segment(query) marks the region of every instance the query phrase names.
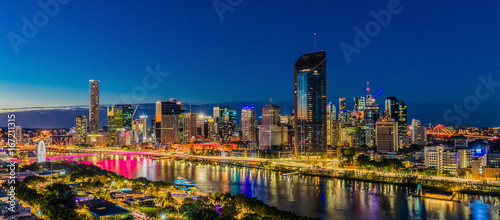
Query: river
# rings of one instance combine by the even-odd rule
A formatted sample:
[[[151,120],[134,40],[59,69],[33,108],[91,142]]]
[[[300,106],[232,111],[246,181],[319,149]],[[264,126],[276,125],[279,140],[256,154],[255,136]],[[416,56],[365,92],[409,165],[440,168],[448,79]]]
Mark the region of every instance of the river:
[[[300,215],[325,219],[355,219],[360,220],[371,219],[375,220],[380,219],[500,219],[500,197],[461,195],[462,203],[428,199],[420,199],[409,196],[410,193],[414,193],[416,189],[397,185],[344,180],[332,178],[316,177],[286,176],[274,171],[243,167],[206,165],[170,159],[157,160],[145,157],[112,155],[100,155],[75,159],[95,164],[102,168],[121,174],[129,178],[145,177],[151,180],[172,182],[179,176],[195,182],[201,192],[230,192],[231,194],[244,193],[248,196],[256,197],[265,203]]]

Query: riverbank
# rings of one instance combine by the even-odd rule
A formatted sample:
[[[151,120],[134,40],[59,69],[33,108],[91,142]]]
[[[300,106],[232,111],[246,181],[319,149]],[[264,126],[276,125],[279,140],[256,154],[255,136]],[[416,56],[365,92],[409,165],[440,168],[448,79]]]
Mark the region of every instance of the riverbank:
[[[298,166],[285,166],[281,164],[273,164],[272,162],[252,163],[247,163],[234,161],[218,162],[206,159],[192,158],[172,157],[173,159],[178,160],[203,164],[236,166],[241,167],[248,167],[269,170],[283,174],[293,173],[294,174],[304,176],[311,176],[342,179],[349,180],[376,183],[393,184],[403,186],[416,188],[420,183],[423,189],[430,189],[451,192],[455,191],[460,193],[472,195],[481,195],[500,196],[500,187],[497,185],[489,184],[485,181],[481,182],[476,181],[464,182],[455,182],[439,179],[435,179],[431,176],[423,178],[416,175],[404,174],[381,175],[376,172],[345,170],[340,171],[321,168],[310,166],[306,168]]]
[[[34,163],[20,168],[24,170],[28,169],[36,170],[42,167],[49,167],[66,170],[66,174],[49,177],[40,177],[36,176],[27,178],[23,181],[17,183],[16,188],[24,190],[18,193],[18,198],[31,207],[35,213],[43,213],[38,217],[46,217],[52,220],[56,216],[66,219],[86,219],[86,217],[92,217],[86,206],[79,206],[75,201],[81,199],[96,198],[103,199],[132,211],[126,219],[132,215],[138,219],[154,218],[158,219],[166,217],[170,219],[300,219],[313,219],[311,218],[299,216],[289,211],[284,211],[251,197],[241,194],[232,195],[228,193],[221,193],[217,192],[208,194],[202,192],[180,191],[174,184],[161,181],[152,181],[144,177],[134,178],[127,178],[120,174],[106,170],[92,164],[80,162],[49,162],[45,164]],[[65,194],[64,205],[65,209],[61,210],[61,204],[49,202],[53,194]],[[126,198],[115,194],[128,191]]]

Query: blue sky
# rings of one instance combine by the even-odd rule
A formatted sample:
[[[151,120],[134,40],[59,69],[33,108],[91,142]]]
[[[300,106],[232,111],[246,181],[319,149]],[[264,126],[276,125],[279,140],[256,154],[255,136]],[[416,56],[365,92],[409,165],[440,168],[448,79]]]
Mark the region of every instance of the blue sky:
[[[499,1],[400,1],[402,13],[392,15],[391,20],[359,54],[354,54],[350,63],[346,61],[338,45],[342,42],[353,44],[354,27],[364,28],[367,23],[374,20],[370,12],[386,9],[388,1],[300,1],[274,2],[244,0],[223,15],[225,20],[220,20],[212,1],[93,1],[71,1],[59,9],[27,44],[21,44],[16,55],[7,36],[11,32],[22,36],[23,16],[32,21],[34,15],[43,9],[34,1],[1,1],[0,26],[0,108],[18,107],[84,105],[88,103],[88,79],[101,80],[101,103],[110,103],[122,94],[130,94],[133,87],[138,85],[147,73],[144,67],[160,65],[161,70],[171,74],[157,88],[149,92],[143,103],[173,97],[184,102],[198,102],[265,101],[272,97],[276,101],[293,101],[293,64],[302,54],[313,50],[313,33],[317,33],[317,48],[327,52],[328,100],[337,104],[340,96],[352,102],[353,96],[364,95],[366,82],[370,82],[373,92],[384,87],[383,97],[396,96],[408,103],[457,103],[473,93],[479,83],[476,77],[493,73],[500,82],[500,17],[498,13]],[[499,103],[498,92],[484,103]],[[219,0],[227,5],[227,0]]]

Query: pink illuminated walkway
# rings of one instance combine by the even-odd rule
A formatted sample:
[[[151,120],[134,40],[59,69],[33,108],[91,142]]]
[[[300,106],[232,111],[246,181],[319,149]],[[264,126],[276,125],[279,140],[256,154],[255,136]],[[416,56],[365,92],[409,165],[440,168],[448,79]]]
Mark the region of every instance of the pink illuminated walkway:
[[[54,156],[45,158],[48,160],[53,159],[69,159],[73,158],[89,156],[100,155],[132,155],[136,154],[147,155],[152,155],[158,153],[160,153],[160,151],[114,151],[110,152],[97,153],[79,154],[72,155]]]

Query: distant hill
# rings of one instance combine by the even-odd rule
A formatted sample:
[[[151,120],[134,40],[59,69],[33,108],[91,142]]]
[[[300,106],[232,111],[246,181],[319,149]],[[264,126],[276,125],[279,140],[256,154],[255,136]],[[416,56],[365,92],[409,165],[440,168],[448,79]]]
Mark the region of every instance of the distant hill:
[[[79,115],[88,115],[88,106],[60,106],[62,107],[40,108],[36,107],[20,109],[2,109],[0,115],[0,127],[7,127],[7,116],[8,112],[12,112],[16,114],[16,124],[26,128],[70,128],[75,126],[75,117]],[[455,125],[451,122],[444,121],[443,114],[447,109],[452,109],[453,104],[419,103],[407,103],[408,109],[408,124],[413,118],[420,119],[425,126],[430,123],[434,124]],[[468,118],[463,118],[462,125],[466,125],[482,127],[500,127],[500,113],[499,115],[500,104],[480,104],[480,106],[476,111],[472,112]],[[228,106],[237,111],[239,116],[241,113],[241,107],[247,105],[251,105],[256,107],[256,114],[260,117],[262,107],[270,102],[229,102],[231,103],[203,104],[191,105],[191,111],[195,113],[199,113],[207,115],[212,115],[214,106]],[[148,116],[150,119],[154,116],[155,110],[155,103],[148,103],[146,104],[139,104],[135,117],[136,118],[143,114]],[[293,101],[287,102],[274,102],[281,107],[282,115],[289,114],[293,111],[294,107]],[[106,125],[107,121],[106,116],[106,106],[101,104],[100,113],[100,126]],[[189,113],[189,105],[184,105]],[[352,105],[347,107],[352,110]],[[333,103],[338,107],[338,103]],[[239,124],[240,117],[237,118]],[[150,120],[147,125],[150,126]]]

